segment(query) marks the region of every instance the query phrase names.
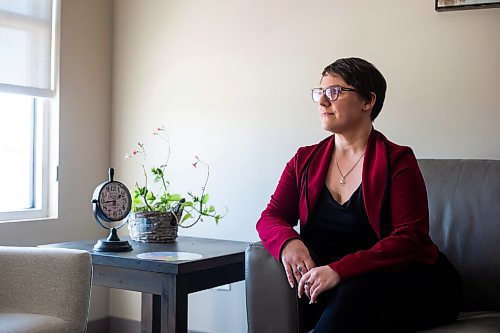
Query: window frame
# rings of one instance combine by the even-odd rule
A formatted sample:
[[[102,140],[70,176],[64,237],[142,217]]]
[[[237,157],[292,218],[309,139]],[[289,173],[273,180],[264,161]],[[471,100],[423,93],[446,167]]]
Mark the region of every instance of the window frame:
[[[33,208],[29,208],[9,211],[0,212],[0,223],[8,221],[45,218],[48,217],[49,197],[49,150],[50,104],[50,100],[42,97],[31,96],[34,106],[32,111],[33,115],[32,149],[31,153],[32,157],[31,173],[32,175],[31,194],[32,204]]]
[[[32,171],[34,178],[32,203],[34,208],[23,209],[0,212],[0,223],[58,218],[58,190],[59,138],[58,133],[59,123],[58,119],[59,109],[59,81],[60,33],[61,9],[61,0],[52,0],[52,21],[50,86],[49,90],[37,88],[23,87],[0,83],[0,92],[8,94],[20,94],[30,96],[34,101],[34,139],[32,149],[33,156]]]

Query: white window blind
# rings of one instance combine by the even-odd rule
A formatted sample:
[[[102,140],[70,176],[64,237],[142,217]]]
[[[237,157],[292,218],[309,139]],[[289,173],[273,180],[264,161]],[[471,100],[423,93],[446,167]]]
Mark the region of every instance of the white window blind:
[[[33,96],[50,97],[52,93],[52,50],[53,26],[52,22],[53,0],[0,0],[0,92],[23,94]]]

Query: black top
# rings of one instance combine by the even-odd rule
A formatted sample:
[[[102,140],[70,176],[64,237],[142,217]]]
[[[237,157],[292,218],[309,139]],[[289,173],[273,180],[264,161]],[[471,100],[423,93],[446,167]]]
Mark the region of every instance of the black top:
[[[356,252],[360,250],[371,248],[379,239],[373,230],[369,222],[364,205],[361,184],[351,197],[351,198],[342,205],[335,200],[325,184],[320,195],[316,206],[310,219],[301,232],[301,237],[308,248],[314,261],[318,266],[328,264],[338,260],[348,254]]]

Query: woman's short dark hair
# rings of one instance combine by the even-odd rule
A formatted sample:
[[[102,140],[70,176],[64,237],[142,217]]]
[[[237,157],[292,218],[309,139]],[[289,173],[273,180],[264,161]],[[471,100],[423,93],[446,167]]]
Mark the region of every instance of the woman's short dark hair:
[[[328,74],[340,76],[345,82],[358,90],[358,94],[366,100],[371,100],[371,91],[376,95],[376,101],[372,110],[371,117],[372,122],[377,117],[381,110],[384,102],[387,86],[385,78],[375,66],[366,60],[358,58],[340,58],[325,68],[322,73],[322,77]]]

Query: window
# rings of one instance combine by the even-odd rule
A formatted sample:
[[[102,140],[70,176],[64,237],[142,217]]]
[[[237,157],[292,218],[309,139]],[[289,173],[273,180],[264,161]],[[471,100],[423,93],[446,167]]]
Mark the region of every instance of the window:
[[[0,0],[0,162],[0,221],[46,217],[48,213],[49,137],[49,118],[54,97],[55,22],[57,2],[52,0]]]

